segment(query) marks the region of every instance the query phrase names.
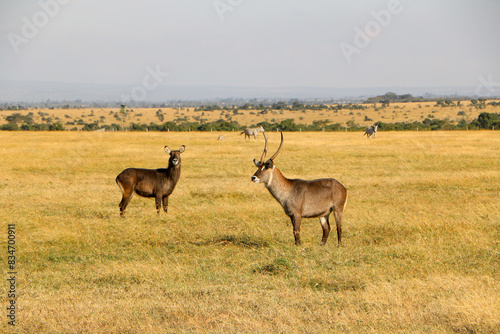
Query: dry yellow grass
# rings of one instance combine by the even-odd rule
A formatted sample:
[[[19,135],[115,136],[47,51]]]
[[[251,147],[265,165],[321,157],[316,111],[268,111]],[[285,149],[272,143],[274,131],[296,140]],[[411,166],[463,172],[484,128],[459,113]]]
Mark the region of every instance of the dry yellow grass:
[[[322,231],[316,218],[303,222],[303,246],[295,247],[288,218],[263,186],[249,182],[255,170],[251,159],[260,157],[263,146],[262,138],[246,141],[236,133],[225,133],[226,141],[217,141],[217,133],[162,133],[0,132],[1,147],[0,212],[6,244],[6,223],[16,223],[18,255],[17,333],[395,333],[498,333],[500,329],[500,173],[500,137],[496,131],[445,132],[386,132],[369,141],[359,133],[285,133],[285,147],[276,162],[286,177],[335,177],[350,190],[344,225],[344,247],[336,248],[333,234],[325,247],[319,246]],[[184,144],[187,150],[183,155],[181,180],[170,199],[169,214],[157,216],[153,200],[133,197],[126,220],[119,217],[120,192],[113,179],[125,167],[159,168],[166,164],[165,144],[175,149]],[[278,147],[279,134],[268,133],[270,151]],[[6,250],[1,253],[2,268],[6,267]],[[3,316],[2,331],[10,331]],[[2,306],[7,304],[7,295],[1,294]]]
[[[71,109],[38,109],[15,111],[0,111],[0,124],[6,124],[5,117],[15,113],[28,114],[33,113],[35,122],[44,123],[41,117],[50,118],[52,122],[61,122],[66,129],[80,128],[84,126],[76,124],[80,120],[85,123],[91,123],[98,122],[103,125],[117,124],[127,127],[132,123],[148,125],[152,122],[158,124],[179,119],[185,119],[191,122],[202,120],[209,122],[216,121],[220,119],[227,119],[226,114],[233,120],[244,126],[249,126],[263,121],[274,122],[279,122],[285,119],[293,118],[296,124],[311,124],[315,121],[323,121],[327,120],[345,125],[349,120],[362,126],[368,126],[379,121],[386,123],[422,121],[426,118],[431,117],[448,121],[455,124],[464,119],[469,123],[482,112],[498,113],[498,108],[489,105],[482,109],[474,108],[469,101],[462,101],[462,106],[446,107],[435,106],[435,102],[395,103],[382,109],[380,104],[364,104],[365,110],[353,110],[343,109],[337,112],[330,110],[283,111],[275,110],[263,115],[256,114],[261,110],[239,110],[237,115],[230,111],[194,111],[194,108],[161,108],[164,118],[161,122],[156,113],[160,108],[134,108],[124,117],[120,112],[120,108],[93,108]],[[118,121],[114,116],[116,113],[122,118]],[[466,115],[457,115],[462,111]],[[73,121],[75,124],[65,124]]]

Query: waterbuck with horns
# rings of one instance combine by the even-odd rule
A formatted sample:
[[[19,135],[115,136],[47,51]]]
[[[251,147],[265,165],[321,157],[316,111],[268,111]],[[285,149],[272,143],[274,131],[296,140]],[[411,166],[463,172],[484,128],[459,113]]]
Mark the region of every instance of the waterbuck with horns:
[[[166,153],[170,155],[169,160],[168,168],[152,169],[132,168],[128,168],[124,170],[116,177],[116,181],[122,192],[122,199],[119,205],[120,209],[120,216],[124,216],[125,210],[131,199],[134,193],[144,197],[155,197],[156,207],[158,215],[163,204],[164,211],[167,212],[168,206],[168,197],[173,191],[180,177],[181,169],[181,154],[186,149],[183,144],[180,149],[172,151],[166,145],[164,149]]]
[[[315,218],[319,216],[323,231],[322,246],[326,244],[330,231],[329,216],[332,211],[334,211],[337,230],[338,246],[341,246],[341,236],[342,230],[341,225],[343,212],[347,201],[347,190],[341,183],[332,178],[319,179],[313,180],[291,179],[286,178],[274,164],[274,160],[278,155],[283,145],[283,133],[281,133],[281,142],[279,147],[275,154],[269,159],[265,161],[267,150],[267,138],[264,133],[265,145],[260,161],[254,160],[254,164],[258,169],[250,179],[256,183],[264,183],[268,190],[281,205],[291,220],[296,245],[300,245],[300,228],[302,218]]]

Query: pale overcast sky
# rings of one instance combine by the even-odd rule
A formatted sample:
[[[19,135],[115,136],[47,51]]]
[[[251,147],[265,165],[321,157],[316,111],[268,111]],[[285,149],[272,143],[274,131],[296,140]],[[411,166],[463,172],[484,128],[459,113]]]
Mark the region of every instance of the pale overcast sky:
[[[477,86],[483,79],[500,86],[500,1],[496,0],[285,0],[145,0],[141,1],[125,0],[0,0],[0,80],[69,82],[74,83],[140,84],[150,72],[151,76],[145,84],[268,87],[312,87],[447,86]]]

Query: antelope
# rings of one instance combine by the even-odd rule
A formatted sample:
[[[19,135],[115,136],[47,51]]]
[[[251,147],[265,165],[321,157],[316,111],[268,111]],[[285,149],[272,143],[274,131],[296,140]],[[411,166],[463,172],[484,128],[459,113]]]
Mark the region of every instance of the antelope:
[[[368,137],[369,139],[372,134],[374,139],[377,132],[378,125],[373,125],[375,126],[368,127],[365,131],[364,135],[367,135],[367,139]]]
[[[116,177],[116,181],[122,193],[122,199],[119,205],[120,211],[120,216],[124,216],[125,210],[135,192],[137,194],[143,197],[154,197],[155,199],[157,213],[159,214],[163,203],[163,209],[167,214],[168,204],[168,197],[173,191],[180,177],[181,167],[181,154],[186,149],[183,144],[179,150],[172,151],[168,146],[164,147],[165,152],[170,155],[169,159],[168,168],[152,169],[132,168],[128,168],[124,170]]]
[[[245,139],[246,139],[248,135],[249,140],[250,138],[250,136],[253,135],[255,140],[257,135],[260,132],[264,133],[264,128],[261,126],[260,126],[256,128],[247,128],[242,132],[239,134],[245,134]]]
[[[341,225],[343,212],[345,208],[347,200],[347,190],[341,183],[332,178],[328,178],[312,180],[292,179],[286,178],[275,165],[274,161],[282,149],[283,143],[283,134],[281,131],[281,142],[278,149],[271,158],[265,161],[267,150],[267,138],[264,133],[265,145],[260,161],[254,160],[254,164],[258,169],[250,179],[256,183],[264,183],[266,187],[276,200],[280,203],[284,210],[291,220],[296,245],[301,245],[300,234],[301,218],[315,218],[319,216],[323,231],[321,245],[325,245],[327,241],[330,231],[329,216],[332,211],[334,212],[337,230],[338,246],[341,246],[341,238],[342,230]]]

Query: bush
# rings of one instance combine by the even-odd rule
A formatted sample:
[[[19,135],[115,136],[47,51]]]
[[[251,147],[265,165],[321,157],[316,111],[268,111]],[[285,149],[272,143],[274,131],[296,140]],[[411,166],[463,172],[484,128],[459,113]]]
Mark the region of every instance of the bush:
[[[499,127],[500,129],[500,114],[483,112],[478,116],[477,120],[475,120],[471,123],[479,128],[484,129],[491,129],[494,127],[498,129]]]
[[[19,129],[19,125],[18,127],[17,123],[7,123],[9,124],[5,124],[1,126],[0,125],[0,130],[5,131],[18,131]]]
[[[85,123],[83,129],[82,127],[82,131],[94,131],[99,129],[99,126],[97,122],[93,123],[91,123],[89,124]]]

